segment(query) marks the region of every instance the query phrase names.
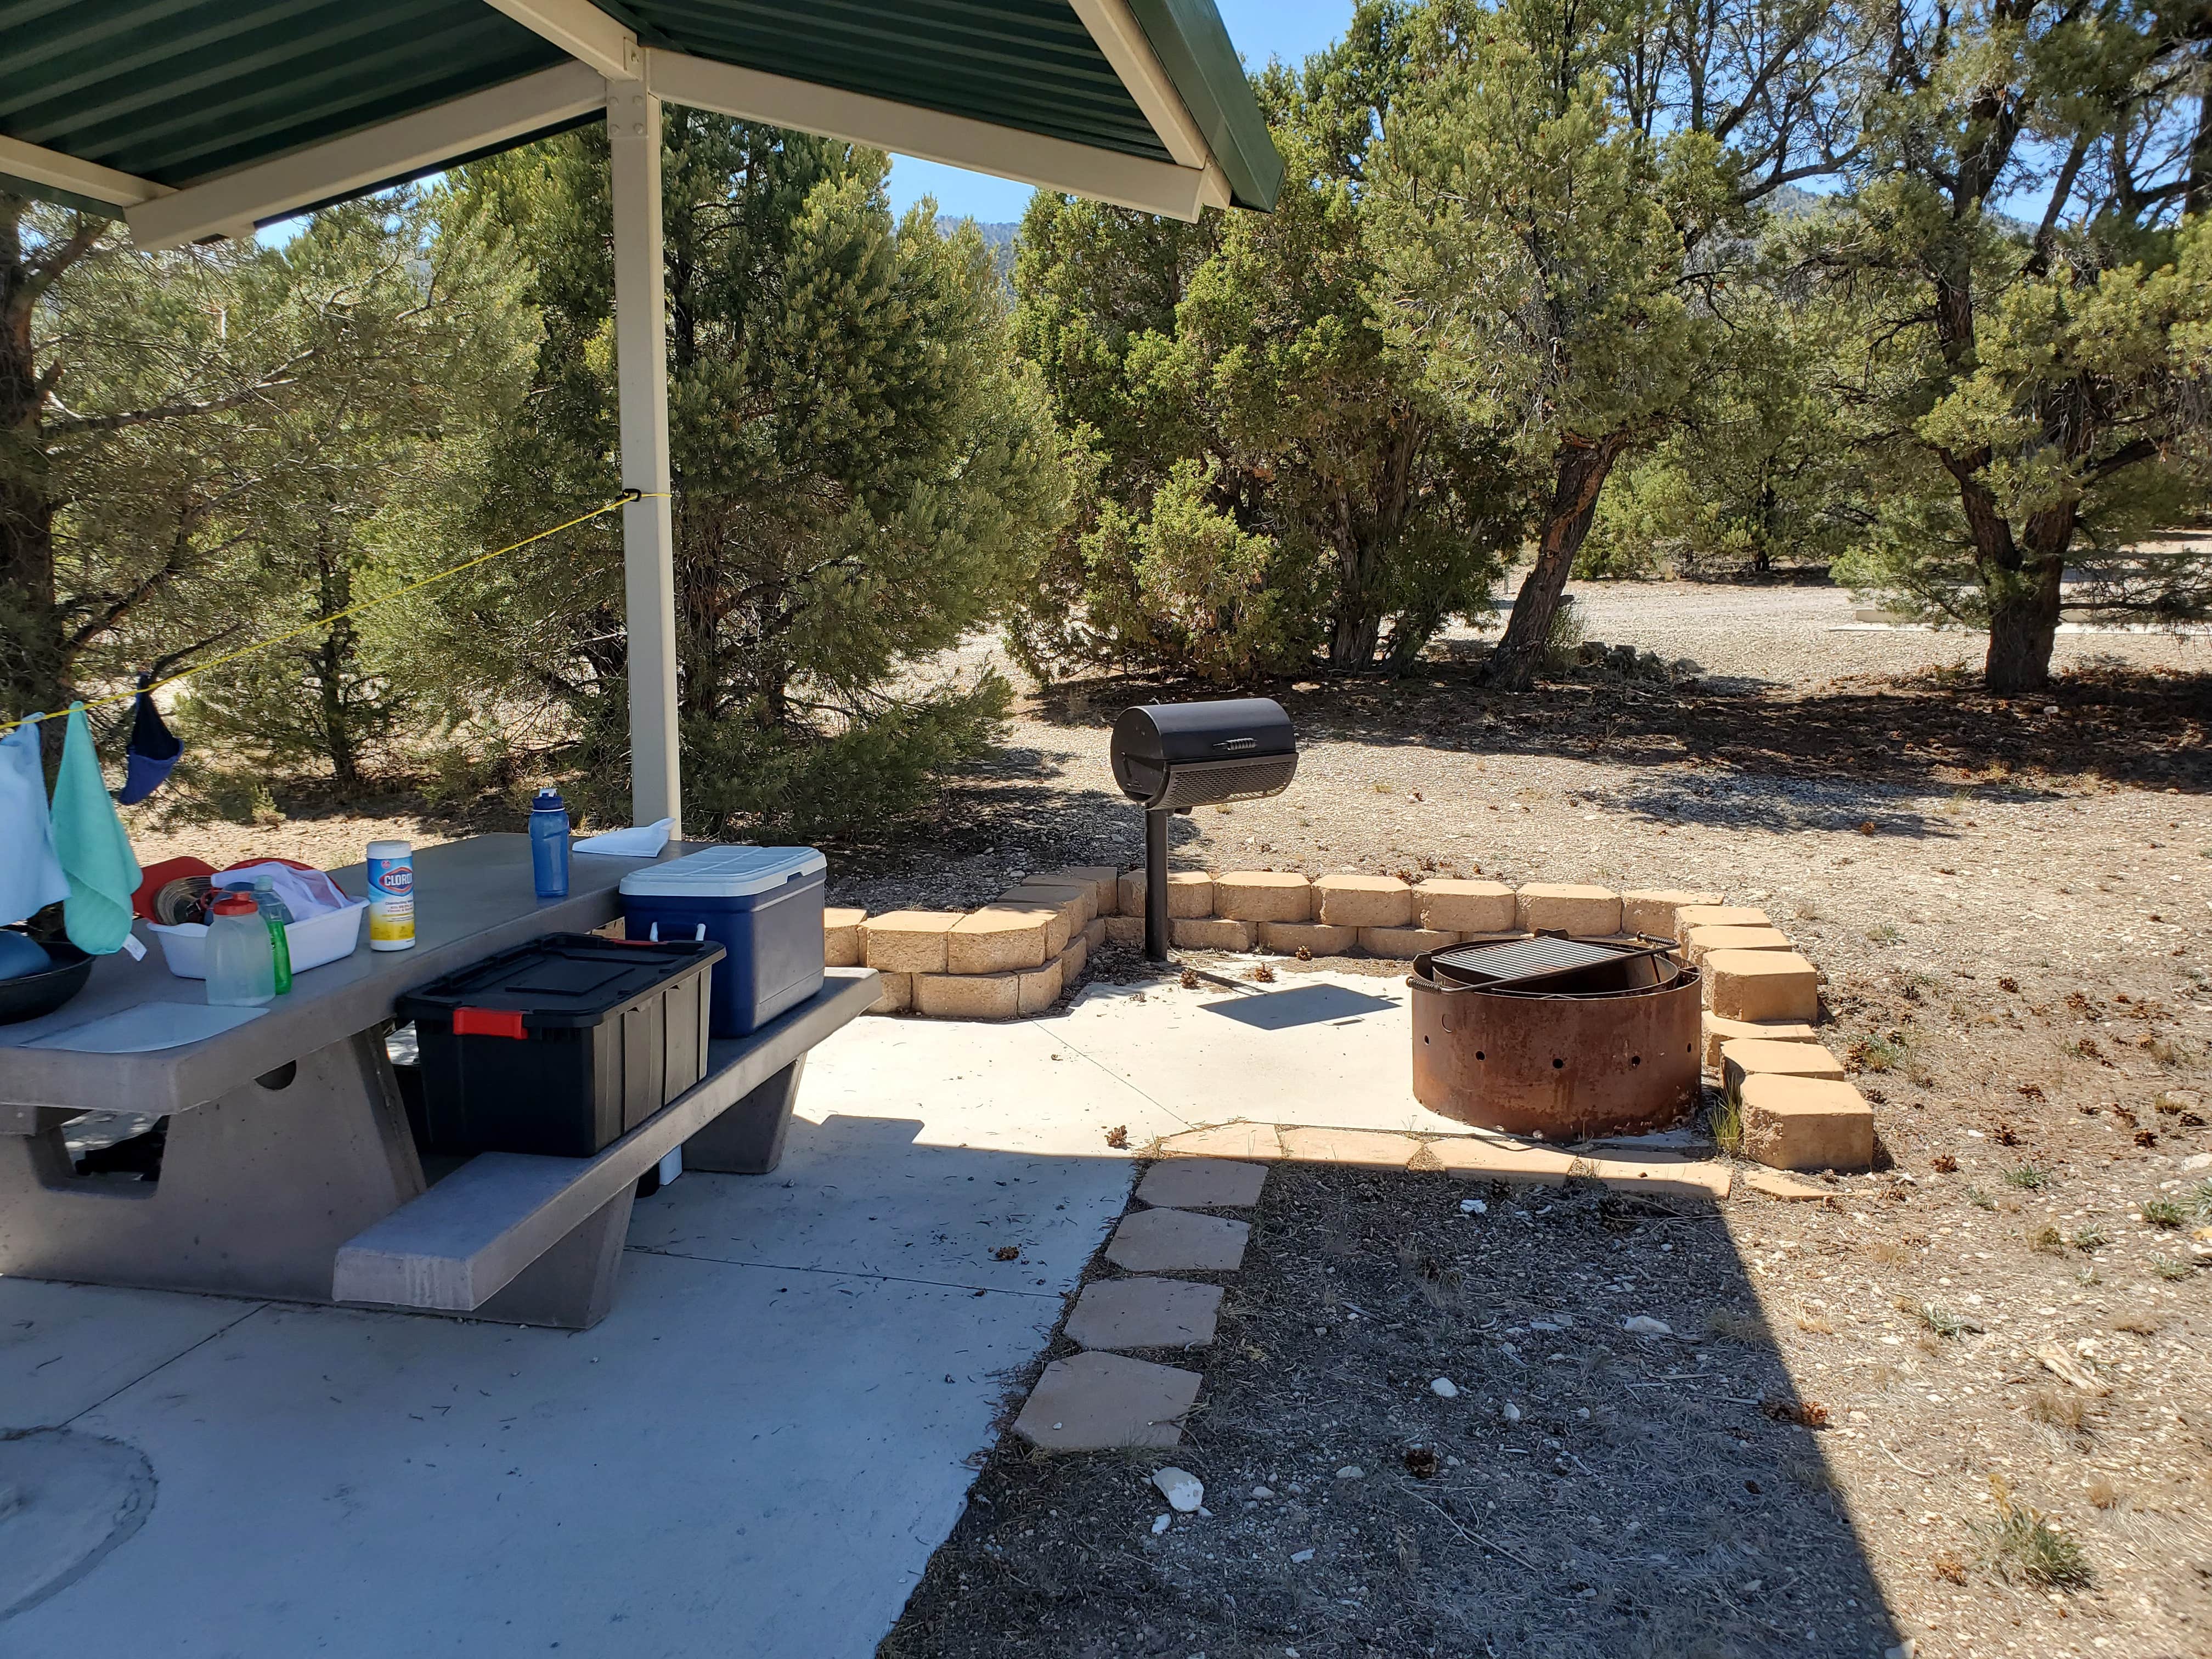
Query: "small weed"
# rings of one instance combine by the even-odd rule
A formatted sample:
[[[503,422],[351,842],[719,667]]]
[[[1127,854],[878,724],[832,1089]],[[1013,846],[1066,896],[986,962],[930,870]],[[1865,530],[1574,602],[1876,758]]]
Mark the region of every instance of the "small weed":
[[[1856,1039],[1849,1046],[1848,1057],[1858,1070],[1873,1073],[1887,1073],[1900,1066],[1905,1059],[1908,1042],[1903,1033],[1893,1031],[1886,1036],[1876,1035]]]
[[[1922,1325],[1932,1334],[1947,1339],[1955,1339],[1965,1334],[1969,1328],[1966,1321],[1937,1304],[1929,1303],[1918,1307],[1917,1313]]]
[[[2050,1172],[2031,1164],[2024,1164],[2004,1171],[2004,1179],[2008,1184],[2021,1189],[2033,1191],[2040,1190],[2048,1184]]]
[[[1905,937],[1903,929],[1893,921],[1882,921],[1866,929],[1866,937],[1869,942],[1878,945],[1889,945],[1900,943]]]
[[[1811,1493],[1818,1495],[1832,1493],[1838,1490],[1836,1481],[1825,1460],[1818,1457],[1805,1457],[1789,1460],[1784,1463],[1783,1471],[1786,1478]]]
[[[1711,1310],[1705,1316],[1704,1325],[1708,1334],[1718,1339],[1745,1344],[1762,1343],[1767,1339],[1764,1322],[1755,1315],[1734,1309],[1723,1307]]]
[[[1967,1581],[1968,1571],[1966,1564],[1954,1552],[1947,1549],[1938,1552],[1930,1560],[1931,1570],[1936,1577],[1955,1585],[1964,1585]]]
[[[1717,1152],[1731,1157],[1741,1155],[1744,1142],[1744,1127],[1740,1102],[1731,1097],[1723,1097],[1710,1110],[1708,1129]]]
[[[2094,1506],[2101,1510],[2110,1510],[2118,1508],[2124,1501],[2124,1494],[2109,1478],[2100,1475],[2092,1480],[2086,1490],[2086,1495]]]
[[[2066,1240],[2056,1226],[2045,1225],[2027,1236],[2030,1249],[2046,1254],[2063,1255]]]
[[[2142,1219],[2153,1227],[2167,1230],[2179,1229],[2189,1218],[2182,1204],[2175,1199],[2162,1196],[2143,1201],[2141,1206]]]
[[[1798,1313],[1795,1317],[1796,1328],[1808,1334],[1832,1334],[1834,1331],[1833,1324],[1822,1314],[1808,1310]]]
[[[1808,922],[1816,922],[1823,919],[1816,905],[1808,901],[1798,902],[1795,910],[1796,920]]]
[[[1996,1522],[1978,1524],[1972,1528],[1981,1541],[1981,1562],[2004,1582],[2051,1589],[2084,1588],[2094,1577],[2080,1545],[2051,1525],[2045,1515],[2013,1499],[2002,1480],[1991,1478],[1998,1510]]]
[[[2212,1218],[2212,1179],[2198,1182],[2190,1194],[2191,1206],[2197,1216],[2202,1218]]]
[[[2077,1250],[2084,1252],[2094,1252],[2105,1247],[2109,1242],[2106,1235],[2094,1227],[2085,1227],[2075,1231],[2068,1242]]]
[[[2071,1434],[2085,1434],[2087,1431],[2087,1409],[2081,1395],[2073,1389],[2049,1388],[2039,1389],[2028,1401],[2028,1413],[2035,1421]]]
[[[1994,1211],[1997,1207],[1996,1200],[1976,1187],[1969,1185],[1965,1189],[1966,1197],[1978,1208],[1986,1211]]]
[[[2151,1257],[2151,1270],[2160,1279],[2168,1282],[2179,1282],[2189,1279],[2191,1271],[2188,1265],[2178,1260],[2160,1255]]]

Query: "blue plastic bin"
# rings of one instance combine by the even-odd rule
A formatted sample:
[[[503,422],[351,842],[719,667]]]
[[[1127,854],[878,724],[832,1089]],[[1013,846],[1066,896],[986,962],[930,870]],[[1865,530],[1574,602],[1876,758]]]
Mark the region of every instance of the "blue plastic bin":
[[[726,955],[714,969],[710,995],[710,1033],[714,1037],[743,1036],[818,993],[823,982],[825,955],[823,926],[826,858],[813,848],[732,846],[713,848],[632,872],[620,884],[628,938],[689,940],[703,927],[705,938],[723,945]]]

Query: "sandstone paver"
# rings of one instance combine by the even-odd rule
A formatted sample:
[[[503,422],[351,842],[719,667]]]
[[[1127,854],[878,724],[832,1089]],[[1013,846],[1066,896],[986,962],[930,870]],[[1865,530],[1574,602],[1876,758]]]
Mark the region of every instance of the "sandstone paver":
[[[1416,927],[1364,927],[1358,930],[1358,948],[1367,955],[1389,959],[1410,960],[1421,953],[1447,948],[1461,942],[1457,933]]]
[[[1216,917],[1173,918],[1169,926],[1170,946],[1179,949],[1244,951],[1251,950],[1255,941],[1255,923]]]
[[[1534,883],[1523,885],[1517,890],[1516,927],[1527,931],[1558,931],[1582,938],[1616,934],[1621,928],[1622,902],[1620,894],[1611,890],[1588,884]]]
[[[1320,922],[1346,928],[1407,927],[1416,920],[1415,890],[1399,878],[1352,873],[1331,873],[1317,878],[1314,884]]]
[[[1265,1164],[1215,1158],[1178,1158],[1154,1163],[1136,1188],[1137,1200],[1153,1206],[1196,1208],[1247,1207],[1257,1202],[1268,1171]]]
[[[1739,1037],[1781,1042],[1817,1042],[1820,1039],[1814,1026],[1801,1022],[1754,1022],[1723,1018],[1708,1012],[1702,1016],[1704,1069],[1717,1073],[1721,1069],[1721,1050],[1726,1042]]]
[[[1841,1080],[1847,1074],[1843,1062],[1820,1043],[1735,1037],[1722,1048],[1722,1079],[1723,1089],[1732,1096],[1737,1093],[1747,1077],[1755,1074],[1773,1074]]]
[[[1241,1265],[1249,1231],[1248,1223],[1226,1218],[1170,1208],[1155,1208],[1125,1215],[1106,1248],[1107,1259],[1127,1272],[1232,1271]]]
[[[1219,874],[1214,878],[1213,907],[1218,916],[1247,923],[1305,923],[1311,920],[1314,900],[1311,881],[1296,872],[1236,872]]]
[[[1474,879],[1437,878],[1425,881],[1415,888],[1418,921],[1425,928],[1464,934],[1510,932],[1516,926],[1516,896],[1513,889],[1504,883]]]
[[[1769,1167],[1802,1170],[1860,1171],[1871,1167],[1875,1127],[1872,1108],[1857,1089],[1844,1081],[1756,1073],[1745,1079],[1739,1091],[1746,1156]]]
[[[1004,900],[973,911],[948,930],[945,939],[947,972],[957,975],[993,973],[1040,967],[1054,951],[1048,949],[1048,933],[1056,917],[1054,908]]]
[[[1303,948],[1316,957],[1346,955],[1358,945],[1358,930],[1353,927],[1321,923],[1263,923],[1259,925],[1260,943],[1266,948],[1291,956]]]
[[[1158,1149],[1163,1158],[1184,1157],[1277,1160],[1285,1155],[1275,1126],[1241,1120],[1224,1124],[1187,1130],[1164,1139]]]
[[[1422,1145],[1411,1135],[1390,1132],[1359,1129],[1284,1126],[1279,1132],[1285,1157],[1295,1161],[1405,1170]]]
[[[1065,1327],[1067,1337],[1088,1349],[1116,1350],[1200,1346],[1212,1342],[1224,1290],[1219,1286],[1164,1278],[1134,1277],[1127,1279],[1094,1280],[1085,1287]]]
[[[862,965],[862,927],[867,916],[864,909],[844,908],[828,908],[823,912],[825,967],[850,967]]]
[[[1725,950],[1711,952],[1701,965],[1709,992],[1709,1006],[1713,1013],[1724,1018],[1758,1021],[1812,1021],[1819,1012],[1818,975],[1813,965],[1796,951]]]
[[[1180,1422],[1194,1404],[1202,1378],[1199,1373],[1104,1352],[1089,1351],[1048,1364],[1013,1425],[1014,1432],[1044,1451],[1071,1452],[1120,1449],[1165,1449],[1180,1443]]]
[[[1622,896],[1622,927],[1625,932],[1668,939],[1677,938],[1674,919],[1679,909],[1689,906],[1720,906],[1725,896],[1720,893],[1678,890],[1645,890],[1625,892]]]
[[[1000,1019],[1015,1018],[1020,1010],[1021,973],[1008,972],[970,975],[917,974],[913,976],[914,1008],[926,1017],[943,1018]]]
[[[872,917],[862,925],[865,965],[881,970],[909,973],[945,973],[946,965],[945,938],[951,928],[964,919],[964,912],[906,909]]]

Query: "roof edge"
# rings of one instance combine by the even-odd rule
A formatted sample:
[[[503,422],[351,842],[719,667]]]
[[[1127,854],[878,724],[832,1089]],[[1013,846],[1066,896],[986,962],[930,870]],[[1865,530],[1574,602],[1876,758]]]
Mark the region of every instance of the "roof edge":
[[[1125,0],[1221,168],[1237,205],[1263,211],[1273,210],[1286,176],[1239,56],[1212,0]]]

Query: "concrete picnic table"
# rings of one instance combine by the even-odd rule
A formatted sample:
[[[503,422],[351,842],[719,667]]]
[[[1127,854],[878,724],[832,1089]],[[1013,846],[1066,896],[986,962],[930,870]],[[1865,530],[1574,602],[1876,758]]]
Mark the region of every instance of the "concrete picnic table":
[[[526,836],[483,835],[415,854],[417,945],[407,951],[356,951],[296,976],[293,991],[243,1024],[179,1047],[121,1054],[25,1045],[152,1001],[205,1006],[203,984],[170,975],[156,946],[143,961],[103,957],[78,997],[44,1019],[0,1028],[0,1274],[425,1311],[521,1323],[587,1327],[610,1305],[637,1180],[678,1146],[690,1169],[763,1174],[776,1165],[807,1051],[876,1000],[875,974],[833,969],[821,994],[743,1039],[712,1042],[702,1081],[592,1158],[483,1153],[427,1182],[385,1045],[399,994],[544,933],[591,931],[617,918],[622,877],[704,845],[675,842],[655,859],[576,856],[565,898],[536,898]],[[157,1179],[133,1181],[76,1174],[63,1127],[86,1112],[151,1114],[169,1120]],[[365,866],[330,872],[349,896],[366,896]]]

